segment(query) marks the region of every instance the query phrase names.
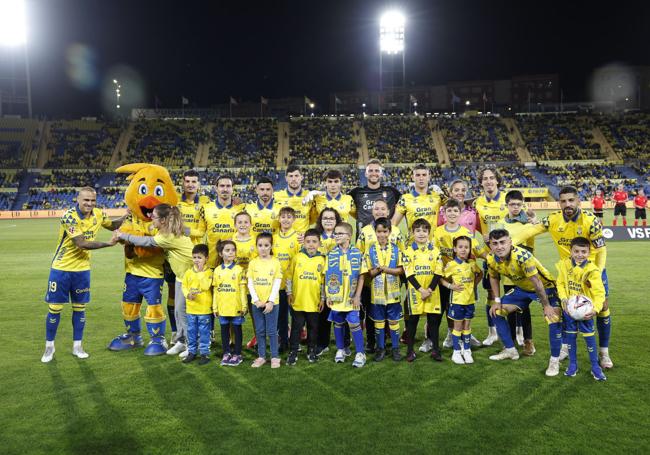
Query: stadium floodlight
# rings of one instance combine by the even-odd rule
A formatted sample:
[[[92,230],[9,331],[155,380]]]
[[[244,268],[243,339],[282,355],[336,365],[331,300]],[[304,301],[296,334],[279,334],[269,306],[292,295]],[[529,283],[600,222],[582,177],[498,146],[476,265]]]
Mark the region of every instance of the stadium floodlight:
[[[400,86],[405,90],[406,81],[405,74],[405,25],[406,19],[404,14],[397,10],[388,10],[381,15],[379,21],[379,97],[378,101],[379,113],[382,113],[383,104],[387,103],[395,107],[395,87]],[[388,77],[387,81],[391,81],[390,90],[390,100],[386,102],[386,95],[384,92],[383,73],[386,72]],[[401,58],[401,83],[395,82],[395,76],[399,71],[395,67],[399,62]],[[399,100],[405,111],[408,109],[408,99]]]
[[[401,12],[394,10],[384,12],[380,19],[380,51],[389,54],[396,54],[404,51],[404,40],[405,18]]]
[[[24,0],[2,0],[0,3],[0,45],[11,46],[19,46],[26,44],[26,21],[25,4]]]
[[[26,102],[21,100],[16,100],[17,95],[14,88],[13,101],[21,104],[26,103],[28,111],[28,117],[32,118],[31,79],[27,41],[27,21],[26,4],[25,0],[0,0],[0,46],[22,48],[24,55],[25,72],[26,98]],[[18,82],[20,78],[14,76],[14,83]],[[0,102],[0,112],[2,112],[2,106]]]

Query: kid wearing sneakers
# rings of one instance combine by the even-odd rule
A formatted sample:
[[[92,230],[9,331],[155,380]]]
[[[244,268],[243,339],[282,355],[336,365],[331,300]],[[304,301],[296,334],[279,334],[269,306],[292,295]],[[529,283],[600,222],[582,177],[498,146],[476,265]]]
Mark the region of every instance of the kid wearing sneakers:
[[[593,302],[593,311],[585,316],[585,320],[578,321],[573,319],[566,311],[563,312],[564,326],[569,349],[569,364],[564,376],[572,377],[576,375],[578,370],[577,359],[577,332],[582,333],[586,343],[591,365],[592,376],[599,381],[607,380],[598,361],[598,349],[594,329],[594,316],[602,310],[605,298],[605,290],[602,278],[602,272],[595,264],[589,261],[590,249],[590,241],[583,237],[576,237],[571,242],[570,258],[563,259],[556,264],[558,272],[557,285],[558,295],[565,310],[569,297],[580,294],[588,297]]]
[[[453,347],[452,361],[457,364],[470,364],[474,362],[471,351],[471,321],[474,315],[478,283],[482,281],[482,272],[470,255],[472,248],[472,238],[465,236],[460,236],[453,239],[453,247],[454,255],[453,260],[447,263],[442,273],[443,277],[440,282],[445,287],[450,290],[448,317],[453,321],[452,341]]]
[[[355,346],[356,353],[353,366],[359,368],[365,365],[366,359],[360,318],[359,314],[361,293],[363,288],[363,276],[361,272],[363,257],[359,249],[350,245],[353,231],[350,224],[343,222],[337,225],[334,230],[337,246],[328,253],[325,278],[325,287],[326,303],[331,311],[328,319],[335,324],[334,331],[337,348],[335,363],[343,363],[345,359],[344,342],[344,325],[347,321]]]
[[[217,249],[222,261],[215,269],[213,275],[213,289],[214,298],[212,308],[215,317],[219,322],[221,329],[221,335],[223,354],[221,366],[236,366],[242,363],[242,326],[244,322],[244,317],[247,312],[247,296],[245,272],[241,265],[235,263],[238,255],[235,242],[231,240],[221,241]],[[234,348],[231,350],[231,328],[234,335]]]
[[[209,362],[210,346],[211,311],[213,298],[212,293],[213,270],[207,266],[209,251],[207,244],[196,244],[192,250],[192,258],[193,266],[186,271],[182,280],[182,291],[186,301],[188,349],[188,353],[182,363],[190,363],[197,357],[197,347],[200,354],[199,366]]]
[[[400,322],[403,317],[401,303],[401,287],[400,276],[403,272],[401,261],[401,253],[396,243],[388,241],[392,228],[389,218],[377,218],[372,225],[375,231],[377,242],[370,245],[365,254],[361,272],[366,275],[370,283],[371,294],[370,317],[374,322],[376,346],[374,361],[382,361],[385,357],[385,327],[388,320],[392,349],[392,357],[394,361],[401,361],[401,355],[399,349],[399,332]]]
[[[286,285],[286,290],[289,304],[293,311],[290,340],[290,353],[287,360],[287,365],[296,365],[301,332],[306,322],[308,331],[307,341],[308,345],[308,352],[307,357],[310,363],[316,362],[318,358],[315,354],[319,315],[324,305],[325,296],[322,290],[325,267],[325,256],[318,251],[321,245],[319,232],[314,229],[310,229],[304,234],[303,247],[293,258],[288,270]]]

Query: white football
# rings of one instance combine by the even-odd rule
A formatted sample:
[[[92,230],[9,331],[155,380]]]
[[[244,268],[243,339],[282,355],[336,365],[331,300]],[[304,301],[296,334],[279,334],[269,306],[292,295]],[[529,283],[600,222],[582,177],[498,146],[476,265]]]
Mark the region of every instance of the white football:
[[[566,312],[575,320],[581,321],[585,319],[585,315],[593,311],[593,304],[591,300],[587,297],[583,295],[572,295],[568,300],[566,306]]]

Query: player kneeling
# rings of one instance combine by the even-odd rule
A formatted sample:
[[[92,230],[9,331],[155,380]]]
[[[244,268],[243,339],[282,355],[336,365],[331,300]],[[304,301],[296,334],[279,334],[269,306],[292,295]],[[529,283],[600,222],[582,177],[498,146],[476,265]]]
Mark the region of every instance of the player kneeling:
[[[564,376],[574,377],[578,371],[577,358],[577,332],[582,333],[586,343],[591,365],[591,372],[594,378],[599,381],[604,381],[606,378],[599,363],[597,345],[595,336],[593,316],[602,309],[605,298],[605,290],[601,275],[601,270],[588,259],[590,254],[590,241],[583,237],[576,237],[571,242],[571,257],[560,261],[556,265],[558,272],[557,287],[564,311],[565,332],[569,350],[569,364]],[[578,296],[585,296],[593,303],[591,308],[585,315],[578,315],[574,308],[569,305]]]
[[[489,234],[489,245],[492,252],[487,256],[487,260],[491,289],[495,296],[495,303],[489,311],[494,318],[498,334],[504,345],[504,349],[500,353],[490,356],[490,360],[498,361],[508,359],[517,360],[519,355],[515,347],[507,320],[507,315],[515,311],[520,311],[533,301],[540,300],[545,318],[549,326],[549,340],[551,355],[546,373],[547,376],[558,376],[560,362],[559,357],[562,339],[561,310],[553,277],[547,269],[527,250],[514,246],[507,230],[503,229],[494,229]],[[514,287],[504,295],[503,299],[499,298],[500,280],[501,276],[510,278],[513,283]]]

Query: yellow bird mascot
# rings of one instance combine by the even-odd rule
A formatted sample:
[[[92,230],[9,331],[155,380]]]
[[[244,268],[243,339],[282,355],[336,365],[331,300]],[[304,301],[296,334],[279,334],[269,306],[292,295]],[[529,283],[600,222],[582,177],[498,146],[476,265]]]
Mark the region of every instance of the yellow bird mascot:
[[[135,247],[127,244],[125,248],[125,279],[122,300],[122,313],[127,332],[113,339],[107,348],[113,351],[125,351],[144,346],[141,332],[140,309],[143,297],[147,303],[145,321],[150,337],[149,345],[144,350],[145,355],[160,355],[166,352],[165,330],[166,320],[161,303],[161,296],[163,284],[163,268],[164,256],[162,250],[158,248]],[[151,221],[152,210],[158,205],[164,203],[175,206],[179,198],[169,173],[166,168],[158,165],[142,163],[132,163],[117,168],[115,172],[129,174],[126,180],[130,182],[125,194],[125,201],[130,212],[120,229],[123,232],[138,235],[155,235],[156,233]]]

